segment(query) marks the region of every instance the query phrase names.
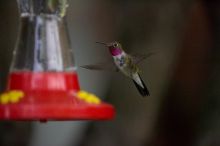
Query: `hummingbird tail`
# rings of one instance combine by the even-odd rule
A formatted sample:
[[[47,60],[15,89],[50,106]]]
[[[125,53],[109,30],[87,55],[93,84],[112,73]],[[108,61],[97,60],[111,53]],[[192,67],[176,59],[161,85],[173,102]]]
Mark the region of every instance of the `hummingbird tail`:
[[[139,85],[134,79],[133,81],[140,94],[144,97],[146,96],[150,96],[149,90],[147,88],[145,84],[141,78],[139,74],[138,75],[142,85],[143,86]]]

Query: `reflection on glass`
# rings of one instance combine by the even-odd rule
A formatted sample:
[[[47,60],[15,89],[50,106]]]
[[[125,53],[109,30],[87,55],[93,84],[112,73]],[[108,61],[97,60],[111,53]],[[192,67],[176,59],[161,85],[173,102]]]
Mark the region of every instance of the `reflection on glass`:
[[[52,71],[70,71],[74,70],[73,54],[68,41],[69,40],[67,35],[66,30],[65,24],[63,20],[63,16],[65,15],[65,10],[67,6],[67,2],[64,0],[18,0],[20,11],[20,19],[21,21],[19,30],[19,34],[15,50],[12,64],[11,68],[11,72],[18,71],[33,71],[37,72]]]

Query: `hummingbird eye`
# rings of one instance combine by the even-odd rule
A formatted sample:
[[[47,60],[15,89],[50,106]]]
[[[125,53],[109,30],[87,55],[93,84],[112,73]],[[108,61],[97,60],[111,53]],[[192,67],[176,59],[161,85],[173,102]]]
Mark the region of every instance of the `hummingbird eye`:
[[[115,43],[114,42],[113,47],[117,47],[118,45],[119,44]]]

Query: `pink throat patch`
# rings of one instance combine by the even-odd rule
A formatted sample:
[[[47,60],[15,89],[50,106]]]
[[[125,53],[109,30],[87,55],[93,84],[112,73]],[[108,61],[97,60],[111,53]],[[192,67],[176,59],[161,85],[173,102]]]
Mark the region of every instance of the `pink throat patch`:
[[[109,48],[111,55],[114,56],[120,55],[122,52],[123,51],[119,48]]]

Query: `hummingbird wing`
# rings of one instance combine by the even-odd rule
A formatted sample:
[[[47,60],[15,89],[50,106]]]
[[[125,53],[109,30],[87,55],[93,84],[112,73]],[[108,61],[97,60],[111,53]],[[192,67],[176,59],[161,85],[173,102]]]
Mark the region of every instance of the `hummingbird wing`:
[[[153,52],[151,52],[147,54],[131,54],[130,56],[132,60],[132,61],[134,64],[138,64],[144,60],[148,58],[154,54],[156,53]]]
[[[117,67],[115,65],[112,61],[113,60],[110,61],[102,62],[94,64],[86,65],[79,66],[86,69],[95,70],[103,70],[114,71],[118,71]]]

